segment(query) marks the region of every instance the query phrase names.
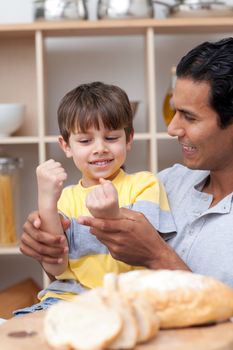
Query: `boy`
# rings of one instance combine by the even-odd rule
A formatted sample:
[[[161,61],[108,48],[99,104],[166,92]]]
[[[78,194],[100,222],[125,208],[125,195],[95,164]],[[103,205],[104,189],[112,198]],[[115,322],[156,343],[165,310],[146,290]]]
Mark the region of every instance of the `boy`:
[[[104,274],[108,272],[125,272],[139,267],[134,267],[114,259],[109,253],[108,249],[90,233],[88,227],[78,224],[77,219],[80,215],[91,215],[101,218],[116,218],[120,216],[120,207],[127,207],[143,213],[158,231],[167,239],[175,232],[175,228],[164,189],[151,172],[142,172],[128,175],[122,169],[127,153],[131,147],[133,139],[133,116],[129,100],[125,92],[117,86],[104,84],[100,82],[95,82],[81,85],[66,94],[62,100],[58,109],[58,121],[60,130],[59,143],[68,158],[72,158],[76,166],[82,173],[82,177],[77,185],[67,187],[62,191],[63,183],[68,177],[61,164],[53,160],[49,160],[37,167],[39,211],[43,229],[55,234],[64,235],[58,212],[71,220],[71,224],[66,234],[70,251],[64,255],[62,263],[58,265],[43,263],[44,270],[57,278],[49,287],[39,293],[40,302],[32,311],[47,307],[52,303],[60,299],[68,299],[84,291],[101,285]]]

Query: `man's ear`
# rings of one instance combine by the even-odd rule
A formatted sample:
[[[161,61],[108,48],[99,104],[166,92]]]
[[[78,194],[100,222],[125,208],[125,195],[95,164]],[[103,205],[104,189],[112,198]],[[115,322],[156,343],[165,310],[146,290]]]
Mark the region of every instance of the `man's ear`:
[[[133,141],[134,134],[134,130],[133,128],[128,138],[128,140],[126,144],[126,148],[128,152],[131,148]]]
[[[58,142],[61,148],[64,152],[67,158],[68,158],[72,157],[72,153],[69,145],[63,138],[61,135],[59,135],[58,140]]]

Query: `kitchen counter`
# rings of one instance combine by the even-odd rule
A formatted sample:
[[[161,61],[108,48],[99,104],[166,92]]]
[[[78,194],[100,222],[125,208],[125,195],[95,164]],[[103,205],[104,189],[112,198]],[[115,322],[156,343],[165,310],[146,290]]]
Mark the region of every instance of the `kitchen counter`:
[[[158,336],[148,343],[137,346],[134,350],[229,350],[233,349],[233,322],[226,322],[220,324],[201,327],[192,327],[184,329],[174,330],[163,330],[159,332]],[[43,320],[45,312],[43,311],[25,316],[11,319],[0,326],[0,339],[1,349],[8,350],[32,350],[47,350],[51,349],[46,342],[43,335]]]

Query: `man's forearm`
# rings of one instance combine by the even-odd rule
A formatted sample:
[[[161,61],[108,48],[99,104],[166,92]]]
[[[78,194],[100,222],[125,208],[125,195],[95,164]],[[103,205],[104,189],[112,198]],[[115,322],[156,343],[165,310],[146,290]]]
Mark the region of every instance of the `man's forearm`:
[[[159,246],[151,247],[153,251],[151,257],[152,258],[147,261],[146,262],[147,268],[152,269],[160,269],[181,270],[186,270],[190,271],[190,269],[179,256],[166,242],[161,239]]]

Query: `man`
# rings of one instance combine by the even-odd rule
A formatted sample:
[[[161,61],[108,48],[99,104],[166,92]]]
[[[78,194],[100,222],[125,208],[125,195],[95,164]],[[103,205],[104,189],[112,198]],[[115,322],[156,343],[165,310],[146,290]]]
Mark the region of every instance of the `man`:
[[[142,265],[151,269],[165,268],[170,269],[189,269],[194,272],[209,275],[219,279],[233,287],[233,275],[232,271],[233,261],[233,165],[233,38],[228,38],[214,43],[206,42],[193,49],[182,58],[177,67],[177,79],[174,95],[174,101],[176,113],[168,128],[168,133],[172,136],[177,137],[183,152],[185,166],[177,165],[163,171],[159,175],[166,188],[170,206],[177,229],[177,235],[166,242],[162,239],[142,214],[121,208],[127,219],[111,220],[106,220],[84,217],[78,219],[80,224],[92,226],[91,232],[108,247],[110,252],[114,258],[135,265]],[[63,252],[67,250],[65,238],[51,237],[48,233],[39,231],[40,221],[38,215],[34,213],[29,216],[25,224],[20,248],[23,253],[40,261],[55,263],[62,261]]]

